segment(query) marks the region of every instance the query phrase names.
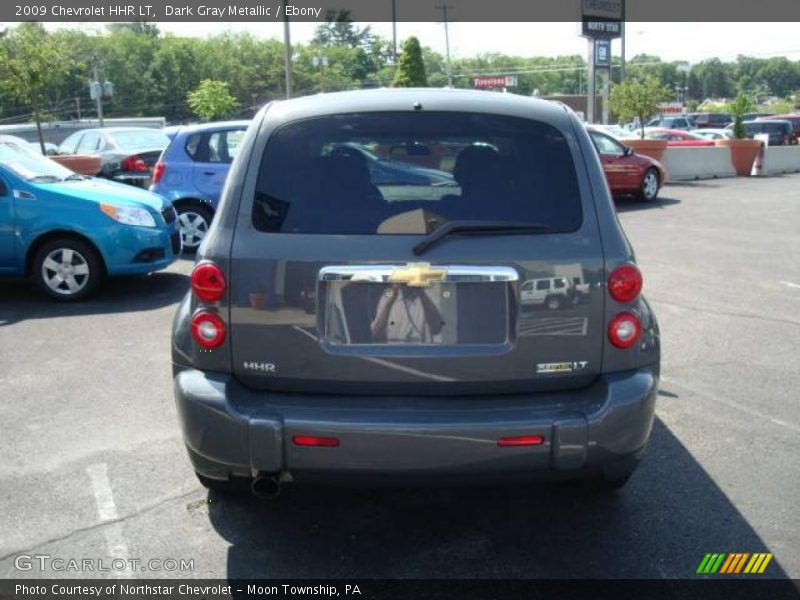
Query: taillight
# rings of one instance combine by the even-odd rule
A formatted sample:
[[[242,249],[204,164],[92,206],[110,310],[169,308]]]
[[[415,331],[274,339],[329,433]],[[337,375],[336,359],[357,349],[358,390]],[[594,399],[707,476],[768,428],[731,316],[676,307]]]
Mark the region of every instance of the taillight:
[[[637,267],[628,264],[619,267],[614,270],[609,277],[608,282],[608,291],[612,298],[618,302],[627,303],[631,302],[637,298],[641,291],[643,282],[641,273]]]
[[[641,324],[638,318],[634,314],[627,312],[623,312],[615,316],[616,317],[610,323],[608,331],[609,340],[615,347],[624,349],[633,346],[639,339],[641,335]]]
[[[340,445],[339,439],[334,437],[325,437],[305,435],[295,435],[292,439],[293,443],[298,446],[336,447]]]
[[[543,444],[544,440],[544,437],[539,435],[528,435],[526,436],[502,437],[497,440],[497,445],[501,447],[518,446],[534,446]]]
[[[222,297],[226,288],[226,280],[223,272],[218,266],[210,262],[200,262],[193,270],[191,276],[191,286],[195,295],[202,301],[211,303],[219,301]]]
[[[153,171],[152,178],[152,183],[156,184],[160,183],[163,177],[165,170],[165,165],[163,161],[159,160],[156,164]]]
[[[131,172],[146,172],[148,169],[147,165],[141,157],[137,155],[133,155],[126,158],[121,162],[121,166],[124,171]]]
[[[224,323],[218,315],[204,311],[196,313],[192,318],[191,323],[191,334],[194,340],[202,347],[206,349],[212,349],[221,345],[225,341],[226,329]]]

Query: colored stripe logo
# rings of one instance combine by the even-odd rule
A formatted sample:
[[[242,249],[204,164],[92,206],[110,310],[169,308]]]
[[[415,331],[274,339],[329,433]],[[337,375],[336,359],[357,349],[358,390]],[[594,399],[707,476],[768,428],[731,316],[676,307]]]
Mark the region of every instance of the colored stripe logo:
[[[773,553],[706,553],[696,571],[699,574],[759,574],[763,573],[773,557]]]

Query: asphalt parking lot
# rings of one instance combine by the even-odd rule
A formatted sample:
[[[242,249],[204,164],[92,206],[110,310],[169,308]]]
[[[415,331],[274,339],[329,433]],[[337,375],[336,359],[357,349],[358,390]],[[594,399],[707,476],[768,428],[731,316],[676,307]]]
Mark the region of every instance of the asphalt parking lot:
[[[193,559],[194,571],[174,574],[198,577],[388,577],[392,578],[465,577],[593,577],[690,578],[706,552],[773,552],[775,557],[764,576],[800,578],[800,393],[800,233],[800,175],[767,179],[719,180],[666,186],[659,201],[648,206],[622,200],[617,207],[645,275],[645,293],[658,313],[663,339],[663,377],[653,437],[644,462],[625,489],[615,496],[596,496],[570,485],[448,489],[365,489],[289,488],[275,501],[221,498],[206,492],[196,481],[184,452],[171,392],[169,333],[174,307],[187,288],[191,262],[181,261],[162,273],[114,282],[90,302],[68,306],[51,303],[26,284],[0,282],[0,500],[0,577],[54,576],[62,573],[17,570],[14,559],[21,554],[71,558]],[[165,572],[135,572],[137,576],[164,576]]]

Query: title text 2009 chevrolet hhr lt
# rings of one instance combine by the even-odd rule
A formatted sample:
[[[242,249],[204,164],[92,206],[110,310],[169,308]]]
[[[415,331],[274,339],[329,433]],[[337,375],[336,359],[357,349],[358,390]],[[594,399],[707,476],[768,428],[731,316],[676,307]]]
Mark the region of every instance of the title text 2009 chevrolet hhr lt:
[[[190,290],[175,316],[173,335],[174,389],[185,440],[194,469],[206,487],[225,490],[249,481],[255,494],[271,495],[287,481],[509,481],[549,476],[590,479],[607,488],[622,486],[636,466],[650,435],[659,375],[659,332],[653,312],[641,294],[642,280],[632,249],[619,224],[598,157],[581,121],[563,105],[510,95],[475,91],[398,89],[337,93],[273,103],[262,109],[248,129],[231,170],[214,223],[199,251]]]

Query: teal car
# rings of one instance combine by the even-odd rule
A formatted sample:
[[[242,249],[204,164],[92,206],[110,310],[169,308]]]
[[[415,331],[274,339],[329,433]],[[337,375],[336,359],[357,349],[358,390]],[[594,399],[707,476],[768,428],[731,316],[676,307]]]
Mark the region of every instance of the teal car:
[[[8,136],[0,136],[0,277],[31,277],[44,293],[59,300],[73,301],[85,298],[97,290],[107,276],[144,274],[166,268],[180,253],[181,243],[176,224],[176,213],[169,200],[144,190],[106,180],[79,175],[59,164],[30,150]]]

